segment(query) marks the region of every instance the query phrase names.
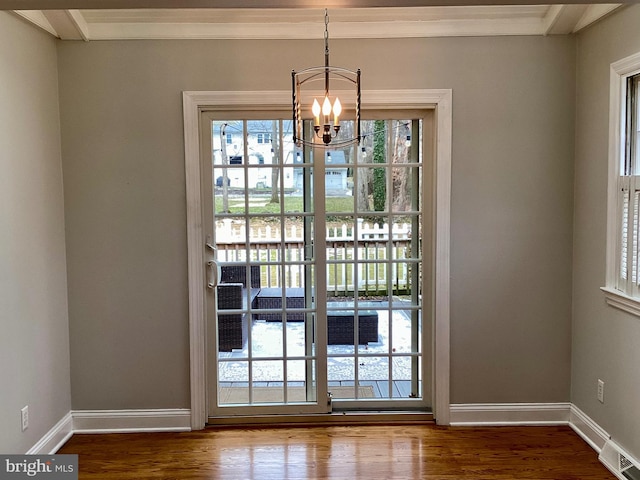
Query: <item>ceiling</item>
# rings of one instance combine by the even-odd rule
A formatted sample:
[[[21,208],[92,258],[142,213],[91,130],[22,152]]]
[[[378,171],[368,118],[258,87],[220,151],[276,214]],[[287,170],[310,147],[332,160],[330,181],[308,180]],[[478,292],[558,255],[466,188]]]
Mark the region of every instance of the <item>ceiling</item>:
[[[126,4],[140,8],[114,9],[105,6],[121,6],[122,0],[3,0],[29,9],[13,10],[19,15],[55,36],[64,40],[179,39],[323,39],[325,8],[303,8],[299,6],[318,2],[283,0],[272,1],[270,8],[259,7],[259,2],[248,0],[182,0],[169,2],[175,7],[216,3],[214,8],[141,8],[164,6],[167,0],[127,0]],[[329,5],[338,4],[337,8],[329,9],[329,32],[331,38],[396,38],[419,37],[571,34],[589,26],[622,5],[576,3],[519,5],[517,0],[500,0],[511,4],[493,5],[479,3],[497,0],[435,0],[431,3],[414,0],[385,1],[369,0],[332,0]],[[435,5],[443,2],[452,4],[457,1],[465,1],[467,5]],[[221,8],[226,4],[242,5],[242,8]],[[87,7],[51,9],[70,6]],[[345,7],[345,3],[358,5]]]

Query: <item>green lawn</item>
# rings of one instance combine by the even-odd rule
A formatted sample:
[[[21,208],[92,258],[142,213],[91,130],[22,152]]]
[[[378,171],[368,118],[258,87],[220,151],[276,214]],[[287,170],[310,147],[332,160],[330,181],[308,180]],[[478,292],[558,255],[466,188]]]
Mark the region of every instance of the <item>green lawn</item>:
[[[249,196],[249,214],[260,214],[271,213],[276,215],[280,213],[280,205],[277,203],[269,203],[269,196]],[[354,206],[354,198],[350,196],[343,197],[326,197],[326,211],[329,213],[346,213],[353,212]],[[284,195],[284,209],[285,213],[296,213],[303,212],[303,198],[299,196]],[[230,196],[229,201],[229,213],[236,214],[245,214],[245,209],[244,198],[237,196]],[[222,212],[222,195],[215,195],[215,212]]]

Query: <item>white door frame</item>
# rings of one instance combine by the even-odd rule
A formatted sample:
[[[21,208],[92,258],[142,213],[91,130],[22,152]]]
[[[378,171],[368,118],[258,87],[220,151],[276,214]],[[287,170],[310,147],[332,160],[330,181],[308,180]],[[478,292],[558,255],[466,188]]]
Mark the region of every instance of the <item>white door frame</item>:
[[[202,176],[200,166],[199,123],[200,110],[206,107],[225,108],[272,108],[276,109],[289,108],[291,104],[291,91],[190,92],[185,90],[183,98],[187,219],[189,314],[190,346],[191,427],[195,431],[204,428],[207,420],[206,353],[205,266],[205,253],[201,192]],[[366,90],[362,92],[362,103],[369,109],[387,108],[400,109],[434,109],[436,114],[435,177],[435,202],[433,216],[434,264],[434,337],[433,360],[434,364],[433,411],[437,424],[448,425],[450,420],[450,279],[450,225],[452,125],[452,91],[448,89],[425,89],[421,90]]]

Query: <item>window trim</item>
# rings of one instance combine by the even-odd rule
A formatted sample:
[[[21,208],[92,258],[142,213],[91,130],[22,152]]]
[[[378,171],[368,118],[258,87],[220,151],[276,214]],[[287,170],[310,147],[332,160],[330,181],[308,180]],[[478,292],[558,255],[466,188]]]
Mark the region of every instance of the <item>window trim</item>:
[[[640,52],[633,55],[612,63],[610,67],[610,83],[608,177],[607,217],[606,262],[606,286],[601,287],[608,305],[640,317],[640,297],[631,296],[617,288],[617,269],[620,259],[618,236],[618,187],[620,175],[620,162],[625,150],[627,77],[640,73]]]

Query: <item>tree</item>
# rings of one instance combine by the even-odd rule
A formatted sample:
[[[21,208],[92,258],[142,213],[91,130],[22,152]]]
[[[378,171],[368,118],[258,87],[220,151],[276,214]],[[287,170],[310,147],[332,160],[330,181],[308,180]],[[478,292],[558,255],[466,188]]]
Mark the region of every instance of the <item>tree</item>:
[[[359,212],[366,212],[371,210],[370,200],[371,180],[371,169],[366,167],[357,168],[355,189],[356,203]],[[371,147],[372,143],[369,139],[369,137],[364,137],[361,141],[362,148],[366,149]],[[366,159],[362,159],[362,163],[366,163]]]
[[[411,189],[410,168],[393,168],[392,173],[392,207],[394,211],[406,211],[411,209]],[[411,132],[410,122],[395,120],[395,124],[392,149],[393,154],[392,161],[393,165],[408,164],[410,159],[410,146],[407,145],[407,138]]]
[[[279,203],[280,199],[278,194],[279,178],[279,174],[280,170],[278,166],[280,162],[281,152],[278,130],[278,121],[273,119],[272,124],[271,142],[272,148],[272,186],[270,203]]]
[[[373,203],[374,211],[384,211],[386,206],[386,179],[385,168],[374,168],[373,175]],[[374,134],[373,163],[385,163],[385,121],[381,120],[376,120],[374,124]]]
[[[222,167],[222,194],[223,198],[222,213],[229,213],[228,184],[228,176],[227,167],[229,164],[228,155],[227,157],[226,129],[229,124],[224,123],[220,130],[221,149]]]

